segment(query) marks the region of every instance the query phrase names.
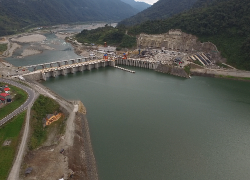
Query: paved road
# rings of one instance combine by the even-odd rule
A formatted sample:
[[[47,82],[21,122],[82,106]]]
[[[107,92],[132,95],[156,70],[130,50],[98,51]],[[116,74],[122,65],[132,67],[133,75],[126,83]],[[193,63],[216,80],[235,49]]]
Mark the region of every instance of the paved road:
[[[4,79],[0,78],[0,82],[7,83],[22,89],[27,92],[28,96],[27,100],[19,107],[11,113],[2,119],[0,121],[0,126],[1,126],[7,122],[15,116],[17,115],[26,109],[27,109],[28,105],[33,101],[35,96],[35,92],[31,89],[28,87],[18,83],[17,82],[6,79]]]
[[[28,96],[28,97],[25,103],[24,103],[18,108],[10,114],[4,118],[0,121],[0,126],[7,122],[8,121],[12,118],[20,113],[24,110],[27,109],[26,121],[22,139],[16,158],[10,173],[8,179],[9,180],[19,180],[19,173],[22,161],[26,146],[29,132],[29,128],[30,112],[32,106],[35,100],[36,96],[35,92],[31,89],[28,87],[18,83],[17,82],[5,79],[0,79],[0,83],[1,82],[7,83],[22,89],[27,92]]]
[[[30,114],[30,112],[34,99],[30,105],[28,105],[26,119],[25,127],[21,143],[15,161],[9,174],[9,176],[7,180],[19,180],[20,169],[24,154],[25,151],[28,138],[29,130]]]
[[[7,180],[19,180],[20,169],[24,154],[26,147],[29,132],[30,112],[32,106],[39,93],[43,94],[50,97],[54,99],[71,114],[68,121],[67,122],[67,129],[65,134],[66,144],[65,146],[71,145],[72,146],[73,141],[74,127],[75,111],[77,111],[77,107],[73,111],[73,107],[72,104],[59,97],[58,98],[56,94],[54,94],[38,83],[36,82],[29,83],[29,85],[39,92],[36,95],[35,92],[31,89],[20,84],[9,80],[4,80],[0,79],[0,82],[3,82],[11,84],[23,89],[29,94],[29,96],[27,100],[22,106],[22,108],[17,108],[16,113],[26,108],[27,108],[27,114],[26,118],[25,127],[21,143],[15,160],[12,168],[9,174],[9,176]],[[8,116],[10,118],[14,116]],[[8,121],[7,119],[2,119]]]

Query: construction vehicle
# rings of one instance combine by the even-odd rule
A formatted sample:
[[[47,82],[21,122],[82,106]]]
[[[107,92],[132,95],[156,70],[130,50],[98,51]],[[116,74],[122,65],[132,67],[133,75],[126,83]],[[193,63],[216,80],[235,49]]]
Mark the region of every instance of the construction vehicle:
[[[106,62],[108,59],[108,54],[106,54],[108,53],[104,54],[103,58]]]
[[[127,59],[127,57],[126,53],[123,53],[123,55],[122,59]]]

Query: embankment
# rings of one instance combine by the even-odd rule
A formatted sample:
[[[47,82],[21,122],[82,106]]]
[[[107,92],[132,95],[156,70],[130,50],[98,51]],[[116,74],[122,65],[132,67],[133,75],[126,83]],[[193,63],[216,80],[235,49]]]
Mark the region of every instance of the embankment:
[[[79,108],[77,114],[76,112],[75,125],[75,132],[73,146],[69,148],[69,169],[72,169],[75,173],[73,177],[73,179],[99,180],[98,179],[98,175],[97,171],[95,158],[93,152],[90,136],[88,123],[87,119],[85,115],[86,114],[86,110],[82,103],[79,100],[78,106]]]
[[[40,71],[33,71],[35,72],[31,72],[23,75],[24,78],[32,81],[38,81],[42,79],[42,75]]]
[[[25,180],[38,179],[59,179],[63,177],[68,179],[71,173],[74,172],[72,180],[86,179],[87,180],[98,180],[98,176],[94,154],[92,148],[88,124],[87,120],[85,116],[86,112],[86,109],[83,104],[79,101],[69,101],[64,99],[49,89],[45,87],[41,84],[35,81],[30,80],[28,84],[41,94],[43,94],[53,99],[59,103],[65,114],[69,113],[69,118],[65,121],[60,122],[58,121],[52,123],[49,128],[53,128],[56,124],[54,123],[64,124],[66,128],[64,134],[56,135],[52,133],[48,136],[48,140],[53,143],[48,144],[46,141],[40,148],[34,150],[26,156],[21,174],[21,179]],[[27,167],[32,167],[33,169],[32,173],[27,176],[24,176],[24,172]],[[60,153],[62,149],[64,149],[64,153]]]
[[[188,74],[187,74],[183,68],[181,68],[169,65],[163,64],[159,64],[157,68],[156,67],[155,71],[169,74],[176,76],[187,78],[189,78]]]
[[[250,80],[250,71],[245,71],[233,69],[191,69],[190,71],[192,76],[193,75],[199,76],[212,77],[216,77],[229,79],[242,80]]]

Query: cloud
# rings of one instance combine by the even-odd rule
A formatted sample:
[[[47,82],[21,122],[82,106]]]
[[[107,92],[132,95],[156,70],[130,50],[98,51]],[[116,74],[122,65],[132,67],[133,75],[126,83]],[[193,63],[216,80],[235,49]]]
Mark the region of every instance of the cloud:
[[[152,5],[153,4],[159,0],[135,0],[137,1],[144,2]]]

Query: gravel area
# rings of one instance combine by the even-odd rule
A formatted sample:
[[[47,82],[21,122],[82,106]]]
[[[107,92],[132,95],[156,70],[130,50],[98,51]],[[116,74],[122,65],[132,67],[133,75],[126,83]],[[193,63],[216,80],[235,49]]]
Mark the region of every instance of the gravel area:
[[[47,38],[43,35],[39,34],[31,34],[33,35],[29,35],[16,38],[13,38],[12,41],[22,43],[36,42],[40,42],[45,40]]]
[[[10,43],[9,41],[8,45],[8,49],[1,55],[8,57],[12,56],[14,51],[22,46],[18,45],[20,44],[14,43]]]
[[[31,49],[26,49],[22,52],[21,56],[22,54],[22,57],[33,55],[42,53],[42,51]]]

